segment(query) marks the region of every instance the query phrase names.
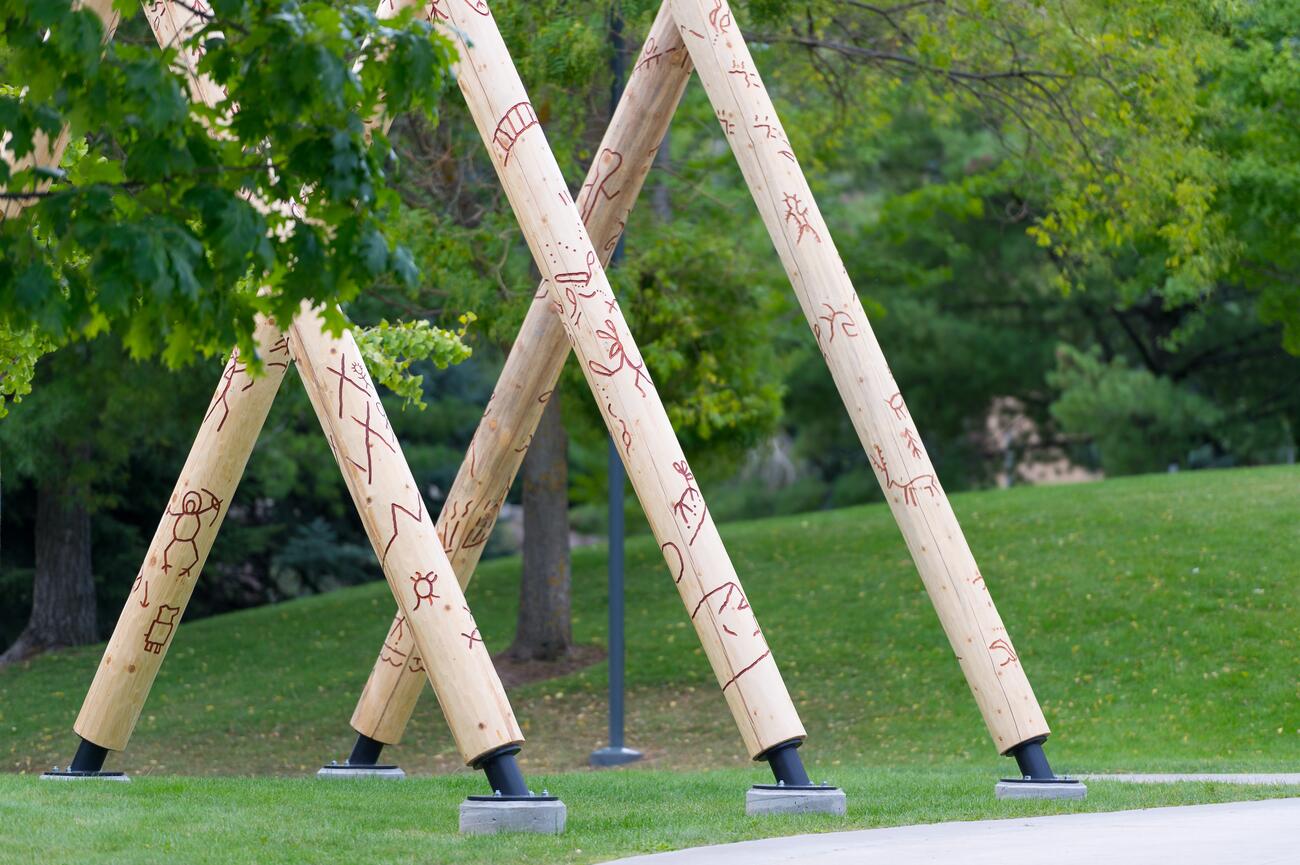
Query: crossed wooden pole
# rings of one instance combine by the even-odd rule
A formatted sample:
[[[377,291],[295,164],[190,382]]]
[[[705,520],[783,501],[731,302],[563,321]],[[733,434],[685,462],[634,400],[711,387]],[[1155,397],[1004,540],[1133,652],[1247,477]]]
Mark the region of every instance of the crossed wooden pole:
[[[464,760],[469,766],[511,756],[523,739],[462,594],[570,350],[576,353],[750,755],[770,761],[779,781],[808,783],[795,749],[806,734],[603,271],[695,66],[732,148],[999,752],[1014,755],[1027,775],[1051,776],[1040,746],[1049,729],[789,143],[725,0],[664,0],[579,196],[571,197],[486,4],[478,0],[434,0],[425,15],[457,44],[456,76],[543,278],[435,527],[418,491],[350,334],[329,337],[312,310],[304,310],[285,334],[263,321],[256,334],[266,374],[253,380],[235,355],[228,364],[75,726],[90,764],[125,746],[291,356],[296,362],[399,606],[351,721],[359,739],[353,755],[373,762],[383,745],[398,742],[427,677],[433,685]],[[192,12],[162,0],[147,4],[151,25],[164,45],[194,25]],[[107,17],[109,0],[87,0],[86,5]],[[379,14],[398,11],[385,1]]]

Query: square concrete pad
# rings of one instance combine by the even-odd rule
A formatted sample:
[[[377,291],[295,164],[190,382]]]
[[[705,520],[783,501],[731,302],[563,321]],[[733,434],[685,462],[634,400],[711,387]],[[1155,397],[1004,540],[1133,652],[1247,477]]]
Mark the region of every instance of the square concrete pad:
[[[746,792],[746,815],[751,815],[818,813],[841,815],[846,813],[847,799],[843,790],[833,787],[808,789],[789,788],[785,789],[751,788]]]
[[[1085,799],[1087,791],[1086,785],[1079,781],[1061,782],[1042,782],[1005,780],[996,783],[995,794],[997,799]]]
[[[462,834],[492,834],[502,832],[526,832],[544,834],[558,834],[564,831],[568,809],[559,799],[545,799],[538,801],[515,800],[467,799],[460,806],[459,829]]]

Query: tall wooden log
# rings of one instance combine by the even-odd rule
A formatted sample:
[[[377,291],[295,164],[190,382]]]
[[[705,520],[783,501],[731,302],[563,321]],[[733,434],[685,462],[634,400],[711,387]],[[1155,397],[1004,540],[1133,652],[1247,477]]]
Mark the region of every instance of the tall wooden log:
[[[196,583],[290,361],[287,339],[270,321],[259,321],[256,336],[265,374],[253,379],[236,350],[232,352],[186,462],[73,728],[82,738],[111,750],[125,749]],[[164,0],[145,3],[146,17],[160,47],[178,47],[177,64],[193,100],[212,107],[225,97],[216,83],[197,73],[198,55],[183,43],[205,23],[199,13],[209,14],[202,0],[185,6]]]
[[[0,158],[9,164],[11,172],[28,170],[34,166],[57,168],[61,161],[69,141],[69,128],[65,125],[58,135],[51,141],[45,133],[38,131],[34,136],[33,151],[19,159],[14,159],[5,146],[3,130],[0,130]],[[103,40],[106,44],[114,35],[121,18],[120,13],[113,9],[113,0],[83,0],[78,6],[92,11],[101,21],[104,27]],[[36,201],[38,196],[50,187],[50,181],[44,180],[34,184],[31,198],[16,197],[0,200],[0,222],[15,216]],[[0,191],[11,193],[23,193],[0,185]]]
[[[84,739],[111,750],[124,750],[199,576],[289,362],[288,342],[272,323],[260,322],[256,335],[265,374],[253,379],[236,351],[228,361],[214,395],[80,711],[73,729]]]
[[[429,12],[459,50],[455,75],[546,284],[547,291],[611,434],[618,443],[628,472],[685,606],[751,756],[757,757],[774,746],[806,735],[772,656],[638,349],[609,286],[597,254],[488,7],[483,2],[439,2]]]
[[[422,666],[432,684],[463,759],[470,766],[487,753],[524,740],[479,631],[437,535],[433,519],[395,437],[352,335],[347,330],[337,339],[323,332],[316,313],[304,308],[290,329],[291,347],[309,397],[329,441],[363,524],[422,658],[431,660]]]
[[[438,519],[438,531],[462,589],[469,583],[487,539],[571,349],[559,317],[554,312],[543,281],[526,316]],[[603,266],[616,246],[692,71],[688,55],[665,6],[652,24],[640,56],[576,200],[589,234],[597,240],[597,255]],[[350,721],[355,731],[390,745],[399,741],[424,685],[414,641],[398,615],[393,621]]]
[[[999,752],[1050,732],[1018,656],[924,447],[918,429],[876,339],[735,19],[725,0],[668,0],[674,17],[827,364]]]
[[[257,336],[268,375],[252,380],[236,354],[230,360],[148,555],[78,718],[76,730],[84,739],[113,750],[124,749],[203,564],[290,359],[287,339],[269,323],[260,323]],[[304,381],[336,455],[350,444],[370,462],[377,442],[391,450],[383,489],[404,501],[391,503],[392,534],[380,552],[377,506],[370,495],[357,499],[360,483],[354,473],[360,463],[340,456],[340,465],[382,563],[392,557],[385,571],[400,605],[402,591],[413,591],[415,606],[429,611],[404,621],[403,631],[435,630],[420,638],[438,660],[427,672],[417,658],[409,667],[417,674],[428,673],[437,693],[456,697],[444,702],[454,736],[467,763],[502,746],[522,742],[522,736],[458,585],[453,592],[430,589],[450,569],[441,553],[411,572],[409,582],[396,583],[391,568],[418,560],[418,545],[428,545],[420,526],[423,504],[395,440],[369,421],[371,411],[383,418],[377,397],[367,403],[365,429],[358,432],[342,420],[342,402],[337,405],[341,424],[335,424],[321,384],[329,374],[327,353],[308,358],[306,352],[349,352],[351,388],[346,394],[340,377],[338,400],[359,388],[372,395],[375,391],[349,333],[334,341],[321,332],[319,318],[308,310],[295,326]],[[225,96],[211,80],[197,73],[197,53],[180,43],[204,24],[200,16],[211,14],[203,2],[184,4],[158,0],[147,4],[148,19],[160,46],[179,45],[178,63],[194,99],[212,106]],[[395,544],[400,512],[415,523],[401,544]],[[177,545],[193,556],[182,568],[167,559]],[[431,611],[435,599],[447,605],[440,616]]]

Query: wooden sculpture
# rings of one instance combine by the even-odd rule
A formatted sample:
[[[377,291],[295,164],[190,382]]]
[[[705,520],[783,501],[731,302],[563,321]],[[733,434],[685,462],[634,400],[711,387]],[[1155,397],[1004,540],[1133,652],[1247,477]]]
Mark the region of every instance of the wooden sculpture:
[[[307,307],[291,327],[292,350],[312,401],[412,637],[431,662],[410,665],[430,679],[443,705],[462,759],[469,765],[510,753],[524,740],[471,613],[433,530],[432,523],[350,332],[334,338],[323,332],[319,317]],[[89,771],[102,765],[104,749],[124,749],[180,619],[290,359],[290,340],[265,320],[258,326],[259,351],[268,374],[254,380],[235,351],[226,367],[192,450],[76,722]],[[155,1],[148,6],[148,20],[161,47],[174,44],[193,99],[215,106],[224,96],[215,84],[197,72],[197,57],[184,40],[203,25],[207,7]]]

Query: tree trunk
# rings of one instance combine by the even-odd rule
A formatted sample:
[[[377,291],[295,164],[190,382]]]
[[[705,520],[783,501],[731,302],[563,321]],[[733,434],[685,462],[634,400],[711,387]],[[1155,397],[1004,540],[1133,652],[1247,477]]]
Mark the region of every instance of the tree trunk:
[[[43,479],[38,487],[35,527],[35,568],[32,609],[28,624],[16,641],[0,658],[0,664],[18,661],[42,651],[93,642],[97,639],[96,602],[91,553],[91,523],[84,490],[72,486],[62,477]]]
[[[522,582],[515,640],[508,652],[511,658],[522,660],[556,660],[567,653],[571,643],[570,558],[567,480],[567,440],[560,405],[559,389],[552,393],[522,464],[524,525]]]

